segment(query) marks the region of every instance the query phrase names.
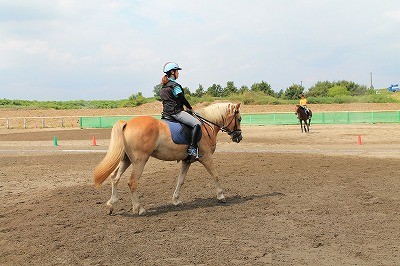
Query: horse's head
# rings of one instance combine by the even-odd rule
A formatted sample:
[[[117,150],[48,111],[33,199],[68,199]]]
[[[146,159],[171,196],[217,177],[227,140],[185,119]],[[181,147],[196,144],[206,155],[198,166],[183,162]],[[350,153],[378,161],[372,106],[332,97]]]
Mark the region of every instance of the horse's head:
[[[294,108],[294,112],[297,113],[299,112],[299,108],[301,107],[298,103]]]
[[[240,108],[240,104],[224,103],[215,103],[201,110],[197,115],[198,118],[209,125],[213,125],[217,127],[217,131],[220,130],[227,133],[231,137],[232,141],[239,143],[242,139],[242,134],[240,126],[241,120]]]
[[[226,112],[225,123],[223,127],[222,126],[222,130],[226,131],[231,137],[232,141],[238,143],[242,140],[242,132],[240,126],[241,120],[241,116],[239,108],[240,108],[240,103],[236,104],[228,104],[227,110]]]

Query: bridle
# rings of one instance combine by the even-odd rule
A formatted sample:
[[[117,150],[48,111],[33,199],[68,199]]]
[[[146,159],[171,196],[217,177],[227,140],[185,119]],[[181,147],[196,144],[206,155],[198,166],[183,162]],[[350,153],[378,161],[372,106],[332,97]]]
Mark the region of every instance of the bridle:
[[[209,125],[210,127],[210,124],[215,126],[219,128],[222,132],[228,132],[226,133],[234,138],[238,137],[241,133],[241,129],[238,129],[237,123],[237,119],[236,119],[239,112],[240,111],[236,110],[235,109],[234,114],[231,120],[226,126],[222,126],[222,127],[219,125],[206,119],[198,114],[199,113],[194,113],[195,116],[203,123],[205,123]],[[233,130],[229,130],[228,128],[232,123],[234,120],[234,126]],[[210,138],[210,135],[207,129],[206,129],[209,136]],[[222,117],[224,122],[225,118],[223,117]]]

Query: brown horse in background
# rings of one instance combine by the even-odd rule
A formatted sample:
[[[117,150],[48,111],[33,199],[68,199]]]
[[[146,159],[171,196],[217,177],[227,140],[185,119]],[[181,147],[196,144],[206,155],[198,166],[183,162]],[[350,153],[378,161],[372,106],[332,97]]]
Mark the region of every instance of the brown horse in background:
[[[306,110],[303,106],[299,105],[296,105],[295,109],[295,113],[296,113],[300,123],[302,133],[304,128],[304,132],[309,132],[310,122],[311,124],[312,112],[309,108],[307,113]],[[304,125],[303,123],[304,121]]]
[[[145,209],[140,206],[138,191],[138,182],[147,161],[151,157],[166,161],[181,161],[181,168],[175,191],[172,197],[172,204],[177,205],[182,203],[179,199],[180,190],[189,168],[193,160],[187,160],[188,155],[187,150],[188,145],[184,144],[175,144],[172,139],[170,130],[168,126],[164,121],[148,116],[140,116],[127,121],[119,121],[113,126],[109,148],[106,155],[100,163],[95,169],[93,178],[96,186],[99,186],[110,176],[112,183],[112,194],[110,200],[106,203],[109,210],[109,214],[113,213],[114,205],[118,200],[117,191],[117,185],[121,176],[131,164],[132,166],[132,172],[128,184],[131,193],[132,209],[134,214],[141,214],[145,213]],[[225,202],[225,197],[222,189],[219,183],[219,178],[212,156],[216,149],[217,135],[220,130],[228,133],[232,141],[238,143],[242,140],[242,135],[240,127],[241,117],[239,109],[241,104],[221,103],[217,103],[199,110],[196,114],[203,122],[202,127],[202,137],[198,145],[201,156],[198,160],[206,169],[213,178],[219,201]]]

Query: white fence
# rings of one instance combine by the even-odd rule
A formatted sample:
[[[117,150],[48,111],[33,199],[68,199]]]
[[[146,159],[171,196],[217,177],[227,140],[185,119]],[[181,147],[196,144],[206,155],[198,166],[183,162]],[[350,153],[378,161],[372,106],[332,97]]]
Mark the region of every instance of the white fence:
[[[0,128],[11,129],[18,129],[39,128],[51,128],[74,127],[80,127],[79,116],[61,116],[59,117],[14,117],[0,118]]]

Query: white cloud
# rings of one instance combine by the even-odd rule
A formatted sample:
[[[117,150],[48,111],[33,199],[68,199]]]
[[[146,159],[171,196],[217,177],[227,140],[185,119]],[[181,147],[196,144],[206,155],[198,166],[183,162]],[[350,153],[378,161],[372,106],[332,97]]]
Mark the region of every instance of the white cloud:
[[[400,22],[400,10],[393,10],[385,12],[386,17],[388,17],[388,18],[397,22]]]
[[[148,97],[162,75],[161,68],[166,61],[177,61],[184,69],[180,78],[181,84],[195,90],[200,83],[206,88],[214,83],[224,85],[229,81],[234,81],[236,86],[247,85],[263,80],[270,83],[274,89],[279,90],[301,81],[307,88],[321,80],[337,80],[351,77],[356,83],[369,84],[369,71],[374,73],[375,87],[385,87],[387,83],[400,82],[399,73],[395,71],[400,59],[398,27],[400,4],[395,1],[343,1],[314,0],[252,1],[183,1],[132,1],[126,0],[96,1],[59,0],[55,1],[36,0],[32,1],[0,1],[0,75],[8,77],[0,81],[0,97],[40,99],[53,96],[61,99],[94,98],[98,99],[126,97],[141,90]],[[46,93],[50,88],[61,93]],[[22,75],[25,82],[21,82]]]

